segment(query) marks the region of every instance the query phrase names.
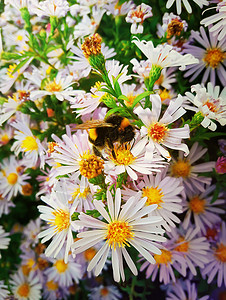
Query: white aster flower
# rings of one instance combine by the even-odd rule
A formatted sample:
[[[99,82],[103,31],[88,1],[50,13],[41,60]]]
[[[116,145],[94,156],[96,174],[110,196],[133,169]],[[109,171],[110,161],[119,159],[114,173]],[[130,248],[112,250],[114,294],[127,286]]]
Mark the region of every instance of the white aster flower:
[[[122,298],[122,294],[119,291],[116,286],[112,285],[104,285],[106,286],[101,285],[100,286],[92,288],[91,292],[88,296],[90,300],[117,300]]]
[[[179,94],[178,98],[174,101],[170,101],[169,105],[161,118],[159,119],[160,116],[162,103],[159,95],[151,95],[150,100],[152,103],[152,111],[148,108],[144,109],[141,107],[136,108],[134,111],[139,117],[144,124],[141,128],[141,134],[144,138],[147,144],[146,149],[146,156],[151,157],[154,150],[157,150],[158,152],[169,160],[171,157],[169,153],[163,146],[171,149],[175,149],[184,151],[187,156],[189,152],[187,145],[182,143],[182,139],[189,138],[190,134],[189,126],[187,124],[182,128],[174,128],[170,129],[167,125],[168,125],[179,119],[186,112],[181,106],[183,99]]]
[[[39,17],[46,16],[54,16],[59,18],[65,16],[69,10],[69,4],[67,0],[46,0],[41,2],[40,2],[33,7],[33,13],[37,14]]]
[[[126,246],[132,246],[151,263],[154,264],[155,260],[148,250],[161,255],[161,252],[153,241],[165,241],[164,237],[154,234],[157,233],[162,233],[163,231],[155,225],[161,225],[162,218],[154,216],[150,217],[144,217],[150,212],[157,208],[157,205],[152,205],[148,207],[144,207],[146,201],[146,197],[138,201],[133,196],[128,200],[120,211],[121,201],[121,190],[117,188],[114,202],[111,194],[108,190],[107,195],[108,214],[101,201],[94,200],[94,206],[106,221],[101,221],[83,213],[81,213],[79,217],[80,221],[76,221],[77,225],[94,229],[81,232],[76,236],[80,239],[72,245],[75,254],[82,252],[102,241],[106,241],[104,244],[91,261],[88,266],[87,271],[91,271],[95,267],[95,276],[99,275],[105,264],[105,263],[110,251],[112,256],[112,260],[113,276],[115,281],[120,282],[120,276],[124,282],[125,276],[123,266],[123,257],[134,275],[137,275],[137,270],[135,265],[126,249]]]
[[[184,44],[184,48],[183,52],[191,54],[195,56],[198,61],[194,66],[193,62],[190,66],[187,66],[184,76],[187,77],[191,77],[188,81],[193,82],[195,78],[204,71],[201,83],[206,83],[209,78],[213,85],[215,85],[216,77],[218,77],[223,86],[226,86],[226,72],[225,68],[226,56],[226,39],[223,39],[220,41],[217,40],[217,36],[214,36],[212,32],[210,32],[211,27],[209,25],[208,29],[209,33],[209,39],[203,27],[200,27],[200,32],[192,30],[188,43]]]
[[[2,299],[6,299],[7,297],[8,295],[9,297],[10,291],[7,289],[9,288],[5,285],[4,284],[4,283],[1,279],[0,284],[0,298]]]
[[[182,9],[181,7],[182,1],[188,13],[192,13],[192,10],[191,5],[190,5],[188,0],[176,0],[176,2],[177,14],[179,14],[180,16]],[[203,6],[204,5],[209,5],[209,2],[206,0],[193,0],[201,9]],[[166,4],[166,8],[168,9],[172,6],[175,1],[175,0],[168,0]]]
[[[66,240],[66,245],[64,253],[64,260],[67,264],[69,252],[71,248],[71,244],[73,243],[73,239],[72,230],[76,231],[78,228],[71,219],[71,217],[75,210],[77,206],[78,202],[75,202],[72,206],[69,202],[68,195],[66,191],[66,187],[67,186],[63,185],[62,189],[57,191],[52,191],[51,196],[42,196],[41,200],[45,202],[48,206],[40,205],[38,207],[40,214],[41,212],[40,218],[48,222],[48,228],[39,234],[38,237],[43,239],[40,242],[44,243],[52,238],[53,238],[51,242],[48,246],[45,251],[45,255],[49,257],[51,256],[55,258],[64,245]]]
[[[5,215],[9,214],[10,210],[10,207],[15,207],[15,204],[10,200],[12,199],[8,199],[5,197],[4,199],[0,194],[0,218],[3,214],[7,214]]]
[[[179,70],[184,70],[186,65],[195,64],[199,62],[194,56],[190,54],[182,55],[173,49],[173,47],[167,44],[162,45],[162,44],[157,45],[155,48],[152,41],[148,41],[148,42],[144,40],[140,41],[137,37],[137,39],[133,39],[133,41],[136,45],[144,54],[152,65],[157,66],[163,69],[163,68],[170,67],[180,67]]]
[[[203,84],[197,84],[192,86],[191,89],[192,93],[189,92],[185,93],[186,97],[190,102],[197,107],[186,106],[187,110],[188,109],[194,110],[197,114],[197,112],[201,112],[201,113],[204,118],[201,124],[204,128],[208,127],[211,130],[215,131],[217,128],[216,124],[212,120],[218,121],[222,126],[226,125],[226,87],[220,92],[220,86],[214,86],[210,81],[207,85],[207,89]],[[193,95],[194,91],[197,95]]]
[[[9,233],[5,232],[6,231],[2,228],[4,227],[0,225],[0,247],[1,251],[3,249],[7,249],[10,241],[10,238],[8,237],[9,235]],[[0,254],[0,259],[1,257],[1,252]]]
[[[41,297],[41,290],[42,286],[40,282],[39,283],[39,279],[35,274],[35,273],[31,271],[28,276],[23,275],[23,273],[21,269],[19,269],[19,271],[11,276],[11,278],[9,281],[13,294],[17,300],[25,300],[25,299],[29,300],[40,299]]]

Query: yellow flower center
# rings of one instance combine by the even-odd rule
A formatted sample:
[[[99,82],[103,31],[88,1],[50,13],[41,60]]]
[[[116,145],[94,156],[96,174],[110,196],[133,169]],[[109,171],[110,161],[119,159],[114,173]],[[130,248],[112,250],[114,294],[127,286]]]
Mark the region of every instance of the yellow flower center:
[[[168,130],[170,130],[163,124],[161,124],[157,122],[152,124],[151,124],[149,128],[148,129],[148,136],[155,141],[159,143],[163,141],[166,135]]]
[[[23,36],[22,35],[18,35],[17,38],[18,41],[22,41],[23,40]]]
[[[171,263],[172,259],[172,255],[170,251],[162,249],[161,250],[162,253],[160,255],[156,254],[155,253],[154,258],[156,262],[157,265],[158,263],[158,267],[161,263],[162,264],[168,265],[166,264]]]
[[[80,174],[89,179],[96,177],[101,174],[104,167],[104,161],[100,158],[93,154],[90,154],[90,151],[86,151],[88,152],[84,152],[80,162],[79,161],[80,170]]]
[[[162,189],[158,188],[158,185],[156,188],[152,187],[147,187],[142,189],[142,195],[143,197],[147,197],[146,205],[158,204],[158,208],[161,208],[161,203],[163,203],[162,197],[164,196]]]
[[[17,291],[17,293],[18,293],[20,297],[27,297],[29,296],[30,288],[28,284],[29,283],[25,283],[21,285],[20,285]]]
[[[54,147],[57,146],[57,143],[53,142],[49,142],[48,145],[48,151],[46,152],[50,153],[53,153],[55,151]]]
[[[54,220],[50,220],[50,224],[51,223],[57,227],[56,230],[56,231],[61,232],[63,230],[67,230],[70,225],[70,216],[69,211],[66,211],[62,209],[58,209],[58,210],[52,212],[52,213],[55,217],[55,219]]]
[[[56,291],[58,288],[58,284],[52,280],[47,282],[46,281],[46,286],[49,291]]]
[[[125,145],[114,146],[114,151],[115,157],[112,156],[112,153],[110,153],[110,157],[113,162],[117,165],[129,165],[133,163],[136,158],[137,157],[134,157],[130,150],[130,146],[129,144],[125,144]]]
[[[63,259],[59,259],[61,260],[57,260],[54,264],[55,268],[57,269],[58,273],[63,273],[67,270],[68,266],[69,265],[65,263]]]
[[[18,179],[18,175],[15,173],[10,173],[7,178],[9,184],[13,185],[16,184],[16,183]]]
[[[5,134],[1,136],[1,143],[5,145],[6,144],[9,142],[9,137],[5,132]]]
[[[25,101],[30,100],[30,92],[23,90],[18,90],[17,93],[18,98],[21,102]]]
[[[96,252],[96,250],[92,247],[84,251],[84,257],[86,261],[91,261],[94,256],[95,256]]]
[[[32,136],[28,136],[22,141],[21,148],[23,148],[25,152],[30,151],[37,151],[38,149],[38,145],[35,138]]]
[[[160,94],[159,95],[161,99],[162,102],[167,99],[171,99],[170,93],[169,90],[166,89],[162,90],[160,88]]]
[[[103,296],[103,297],[108,295],[109,294],[109,290],[105,287],[103,287],[100,291],[101,296]]]
[[[204,199],[200,199],[198,196],[194,196],[196,197],[193,197],[190,201],[189,205],[192,212],[198,214],[203,213],[205,210],[205,201]]]
[[[114,247],[114,250],[118,244],[119,247],[121,247],[129,246],[128,240],[131,239],[133,239],[134,234],[132,231],[132,226],[130,226],[129,227],[128,222],[119,221],[117,220],[112,222],[107,225],[107,234],[106,238],[108,243],[111,248]]]
[[[219,261],[224,262],[222,263],[226,263],[226,244],[225,246],[222,242],[220,245],[218,245],[217,249],[215,251],[215,255]]]
[[[226,54],[221,49],[217,48],[211,48],[207,50],[203,59],[203,60],[206,64],[206,67],[217,68],[221,62],[223,62],[226,57]]]
[[[84,189],[82,193],[80,190],[80,188],[76,188],[72,194],[72,198],[75,199],[78,194],[80,196],[78,197],[86,198],[87,196],[90,192],[90,188],[88,187]]]
[[[133,95],[133,93],[131,93],[127,95],[128,100],[126,101],[125,102],[126,106],[130,107],[131,106],[132,106],[134,101],[136,97],[137,96]]]
[[[14,75],[12,74],[15,69],[17,66],[16,64],[12,64],[14,65],[9,65],[8,69],[6,70],[9,72],[5,73],[11,78],[14,78]],[[17,72],[19,73],[19,69]]]
[[[85,40],[81,47],[83,51],[85,57],[88,58],[92,55],[96,55],[100,53],[101,53],[101,43],[102,39],[99,34],[95,33],[93,36],[85,38]]]
[[[191,166],[188,161],[182,160],[179,159],[178,161],[172,164],[171,168],[171,172],[173,177],[181,177],[185,178],[189,176],[190,172]]]
[[[60,83],[56,83],[55,77],[53,81],[48,81],[45,86],[45,90],[52,93],[62,91],[62,85]]]
[[[177,19],[173,19],[168,25],[167,32],[167,39],[171,38],[173,36],[180,36],[181,33],[183,29],[183,23],[179,20],[176,18]]]
[[[189,244],[189,242],[186,242],[184,238],[185,237],[180,237],[177,241],[176,243],[179,244],[179,245],[175,247],[175,250],[181,252],[188,252]]]
[[[217,106],[213,103],[212,102],[211,103],[209,99],[208,101],[203,104],[208,106],[206,107],[208,107],[210,111],[215,112],[219,111],[218,110]]]

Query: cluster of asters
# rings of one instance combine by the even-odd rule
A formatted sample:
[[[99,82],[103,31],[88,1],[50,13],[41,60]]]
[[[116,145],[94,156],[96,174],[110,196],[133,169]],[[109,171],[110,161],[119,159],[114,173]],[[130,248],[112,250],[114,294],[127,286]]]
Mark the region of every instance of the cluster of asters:
[[[189,0],[168,0],[165,7],[158,8],[138,1],[95,0],[5,0],[0,12],[0,173],[0,254],[3,258],[1,265],[6,270],[9,253],[16,250],[17,264],[10,267],[9,277],[0,278],[0,299],[71,299],[77,295],[91,299],[115,300],[138,295],[131,283],[139,277],[143,282],[143,294],[150,282],[155,282],[147,292],[155,293],[156,286],[164,299],[217,299],[225,294],[226,280],[226,225],[223,220],[225,200],[223,176],[226,172],[226,142],[222,129],[226,122],[226,1]],[[35,208],[36,213],[27,215],[23,224],[17,224],[17,211],[27,205]],[[193,29],[192,9],[200,12],[201,20],[194,20],[197,30]],[[121,120],[120,124],[106,122],[110,115]],[[14,249],[14,239],[17,234],[21,237],[18,249]],[[117,131],[118,137],[111,136],[109,127]],[[132,130],[132,138],[126,137],[128,127]],[[128,288],[122,287],[124,280]]]

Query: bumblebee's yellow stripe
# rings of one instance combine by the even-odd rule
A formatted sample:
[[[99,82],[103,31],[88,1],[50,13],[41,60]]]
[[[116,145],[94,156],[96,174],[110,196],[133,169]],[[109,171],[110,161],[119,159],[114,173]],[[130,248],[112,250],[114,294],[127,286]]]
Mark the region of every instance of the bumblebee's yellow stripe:
[[[127,118],[123,118],[123,119],[121,123],[120,128],[124,130],[124,129],[130,125],[130,122]]]
[[[89,129],[89,136],[91,140],[95,141],[96,140],[98,135],[97,136],[96,128],[92,128],[94,129]]]

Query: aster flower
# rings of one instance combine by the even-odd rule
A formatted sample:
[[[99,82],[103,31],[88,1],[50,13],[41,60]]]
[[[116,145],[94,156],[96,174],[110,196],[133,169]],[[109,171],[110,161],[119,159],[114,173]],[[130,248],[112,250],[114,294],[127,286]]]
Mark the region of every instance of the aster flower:
[[[158,204],[158,208],[152,212],[152,215],[159,216],[163,217],[163,221],[162,225],[166,231],[171,231],[171,227],[175,227],[175,223],[180,223],[180,219],[174,213],[182,213],[182,209],[181,200],[179,195],[183,188],[180,183],[175,177],[172,181],[170,177],[165,177],[165,172],[163,171],[154,175],[144,176],[142,181],[140,181],[137,187],[142,191],[140,192],[135,191],[125,187],[122,191],[123,199],[127,200],[130,196],[138,196],[139,193],[143,197],[147,197],[146,205]]]
[[[117,300],[122,298],[122,295],[117,288],[113,285],[107,285],[103,286],[102,283],[100,286],[92,288],[92,289],[88,296],[90,300]]]
[[[189,190],[200,191],[204,192],[204,184],[210,184],[212,178],[201,176],[200,177],[200,173],[205,172],[211,172],[215,166],[215,162],[211,161],[193,165],[197,161],[209,150],[200,146],[197,141],[191,147],[189,155],[185,159],[183,156],[183,152],[180,151],[177,161],[173,158],[170,166],[170,170],[171,176],[178,178],[182,181],[186,192]]]
[[[132,148],[131,146],[132,142],[123,145],[115,144],[114,147],[114,157],[110,149],[105,150],[108,154],[107,160],[108,159],[105,163],[105,171],[109,174],[121,174],[125,172],[134,180],[138,179],[137,173],[146,174],[150,174],[153,172],[159,172],[159,168],[164,167],[166,164],[163,158],[156,153],[152,152],[152,158],[145,158],[145,147],[146,141],[147,140],[143,139],[135,143]]]
[[[1,166],[0,183],[0,191],[1,197],[5,198],[9,200],[13,197],[17,196],[18,193],[22,193],[23,189],[23,186],[27,184],[27,180],[31,177],[27,174],[24,174],[23,169],[24,171],[24,167],[22,162],[21,161],[17,161],[14,156],[10,156],[9,158],[5,158],[0,166]]]
[[[141,107],[136,108],[134,111],[139,117],[144,124],[141,128],[141,134],[146,142],[147,144],[146,148],[148,157],[151,157],[153,150],[157,150],[158,152],[169,160],[171,157],[169,153],[163,146],[168,148],[180,150],[184,151],[187,156],[189,152],[187,145],[181,142],[183,138],[189,138],[190,134],[189,127],[190,126],[186,125],[182,128],[177,128],[169,129],[167,125],[171,124],[182,116],[186,112],[181,106],[183,99],[179,94],[178,98],[174,102],[172,100],[161,118],[159,119],[161,111],[161,105],[162,107],[161,99],[159,95],[151,95],[150,100],[152,103],[152,111],[148,108],[144,109]]]
[[[117,189],[114,204],[112,196],[108,190],[107,195],[108,213],[100,201],[94,200],[94,206],[105,220],[106,221],[101,221],[83,213],[80,214],[79,221],[75,221],[78,225],[94,229],[81,232],[76,236],[80,239],[71,246],[75,249],[74,254],[80,253],[102,241],[106,241],[104,244],[91,261],[88,266],[87,271],[91,271],[95,267],[95,276],[98,276],[103,268],[110,251],[111,251],[113,272],[114,281],[120,281],[120,277],[125,280],[123,265],[123,256],[134,275],[137,275],[137,270],[135,265],[128,253],[125,246],[132,246],[151,263],[155,263],[153,256],[146,250],[149,250],[157,254],[162,253],[153,241],[165,241],[164,237],[154,234],[164,232],[155,226],[161,224],[162,218],[153,216],[151,217],[143,217],[158,207],[155,204],[148,207],[143,207],[146,201],[146,197],[138,201],[132,197],[128,200],[120,211],[121,199],[121,193],[120,189]]]
[[[168,67],[180,67],[179,70],[184,70],[186,65],[194,64],[198,63],[198,61],[194,56],[190,54],[182,55],[176,51],[175,50],[174,51],[172,46],[166,44],[162,45],[160,44],[155,47],[154,46],[152,41],[139,41],[139,39],[133,39],[133,41],[136,45],[144,54],[148,59],[151,64],[158,67],[162,69]]]
[[[183,209],[186,213],[183,223],[183,226],[186,230],[189,226],[191,221],[191,217],[193,216],[194,222],[197,228],[199,228],[204,234],[206,231],[206,227],[214,227],[212,226],[221,220],[219,215],[225,213],[224,209],[218,207],[218,205],[222,205],[225,204],[225,200],[221,198],[222,194],[220,193],[217,200],[213,203],[211,202],[213,197],[212,193],[216,187],[215,185],[205,186],[205,191],[201,193],[195,193],[197,192],[187,190],[187,194],[190,201],[185,201],[183,204]]]
[[[77,284],[81,278],[82,278],[83,273],[82,275],[81,265],[73,261],[75,260],[70,257],[69,257],[67,262],[65,262],[64,257],[64,253],[63,248],[58,254],[56,259],[50,258],[49,260],[53,263],[52,267],[49,268],[45,270],[45,275],[47,275],[48,279],[48,281],[54,280],[60,286],[64,286],[68,287],[73,284],[74,280]]]
[[[222,285],[226,286],[226,271],[225,273],[226,267],[226,261],[225,257],[226,249],[226,226],[225,222],[222,222],[222,227],[220,233],[219,239],[218,240],[212,247],[210,255],[208,257],[209,262],[205,268],[202,273],[205,277],[207,275],[208,279],[207,283],[210,284],[216,276],[217,280],[217,286],[219,287]]]
[[[188,13],[192,13],[192,9],[190,4],[189,4],[188,0],[176,0],[176,5],[177,13],[178,14],[180,15],[182,10],[181,5],[183,1],[183,3]],[[204,5],[209,5],[208,1],[206,0],[193,0],[201,9],[203,6]],[[168,0],[166,4],[166,8],[168,9],[172,6],[175,1],[175,0]]]
[[[13,131],[12,127],[7,125],[4,129],[0,129],[0,147],[4,145],[8,144],[8,143],[13,137]],[[0,118],[1,120],[1,115]]]
[[[20,268],[19,271],[11,276],[11,278],[9,281],[13,294],[18,300],[31,299],[40,299],[41,297],[41,290],[42,286],[34,272],[31,271],[28,276],[23,275],[22,271]]]
[[[107,11],[107,14],[112,14],[114,16],[123,16],[127,14],[130,10],[134,8],[135,4],[134,5],[133,1],[127,1],[121,4],[120,4],[118,0],[114,0],[104,6]]]
[[[5,215],[9,214],[10,210],[11,207],[15,207],[15,205],[10,199],[4,198],[0,195],[0,218],[3,214],[7,214]]]
[[[40,233],[37,237],[42,238],[41,242],[44,243],[52,238],[52,240],[48,247],[46,248],[45,253],[46,257],[52,256],[55,258],[64,245],[65,240],[66,242],[66,246],[64,252],[64,260],[66,264],[68,260],[68,256],[73,240],[72,230],[74,231],[78,230],[78,228],[71,219],[71,217],[75,210],[79,202],[74,202],[73,206],[69,202],[68,195],[66,191],[66,187],[67,186],[63,185],[62,189],[56,192],[53,190],[50,196],[42,196],[41,200],[45,202],[48,206],[40,205],[38,207],[40,214],[41,212],[40,218],[48,222],[48,228]]]
[[[134,34],[143,33],[143,23],[145,19],[152,17],[153,13],[152,14],[152,9],[150,6],[143,3],[142,4],[137,6],[137,7],[130,10],[127,15],[125,19],[127,23],[132,23],[131,29],[131,33]],[[138,25],[136,24],[139,23]]]
[[[8,238],[9,234],[10,233],[6,233],[1,225],[0,226],[0,247],[1,251],[3,249],[7,249],[10,241],[10,238]],[[1,252],[0,254],[0,259],[1,257]]]
[[[24,159],[27,160],[27,164],[32,167],[36,165],[37,162],[39,158],[40,160],[40,167],[42,168],[44,165],[44,154],[45,150],[38,138],[35,137],[32,133],[30,127],[22,121],[16,121],[12,123],[11,122],[11,126],[17,129],[14,134],[14,139],[16,140],[12,146],[10,151],[14,151],[17,156],[18,156],[20,152],[24,153]]]
[[[6,299],[7,297],[8,295],[9,297],[10,291],[7,289],[9,288],[5,285],[4,284],[4,283],[1,279],[0,284],[0,296],[2,299]]]
[[[65,16],[69,10],[69,6],[68,1],[64,0],[46,0],[41,2],[40,2],[35,6],[33,8],[33,13],[37,14],[39,17],[46,16],[54,16],[59,18]]]
[[[46,280],[46,281],[43,285],[43,292],[42,296],[47,300],[58,300],[59,298],[62,299],[66,299],[69,297],[70,293],[70,291],[68,287],[60,286],[56,281],[52,280],[48,280],[48,276]]]
[[[23,231],[24,241],[25,248],[32,247],[33,247],[38,244],[39,240],[38,237],[39,232],[40,234],[41,228],[41,222],[40,218],[35,219],[37,220],[31,220],[26,226]]]
[[[220,174],[225,174],[226,172],[226,157],[222,157],[224,156],[220,157],[217,159],[217,160],[215,168],[217,173]]]
[[[198,298],[198,295],[196,285],[189,280],[188,279],[184,281],[182,279],[178,279],[175,283],[168,285],[167,293],[166,296],[166,300],[185,300],[189,299],[194,300],[208,300],[209,298],[209,296],[204,296],[200,298]]]
[[[217,41],[217,36],[214,36],[212,32],[210,32],[210,27],[208,27],[209,35],[209,39],[203,27],[200,27],[200,32],[191,30],[191,35],[188,43],[184,45],[184,53],[189,53],[195,56],[199,60],[198,63],[188,66],[184,75],[186,77],[192,77],[188,80],[191,82],[200,74],[204,71],[201,83],[206,83],[209,78],[213,85],[215,84],[217,76],[223,86],[226,86],[226,80],[225,61],[226,57],[225,53],[226,47],[226,40]],[[197,42],[199,46],[193,44]]]
[[[206,26],[216,23],[212,28],[211,26],[210,32],[213,32],[213,35],[217,37],[219,41],[223,39],[224,39],[226,32],[226,11],[225,7],[226,5],[226,1],[224,0],[217,4],[216,11],[218,11],[214,14],[202,20],[201,20],[200,24]]]

